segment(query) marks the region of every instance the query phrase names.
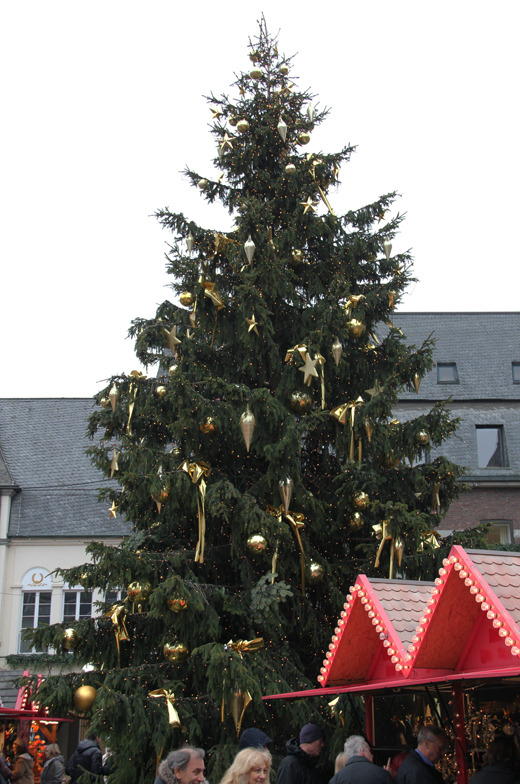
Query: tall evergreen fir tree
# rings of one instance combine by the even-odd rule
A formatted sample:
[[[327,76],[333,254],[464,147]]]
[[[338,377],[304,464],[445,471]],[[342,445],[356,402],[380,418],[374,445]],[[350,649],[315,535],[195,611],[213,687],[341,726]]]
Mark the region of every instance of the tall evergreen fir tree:
[[[80,685],[93,685],[98,693],[87,715],[118,756],[114,784],[154,781],[157,759],[185,741],[213,750],[208,761],[214,783],[236,750],[237,729],[244,706],[243,727],[255,724],[280,741],[308,721],[331,722],[326,700],[282,704],[262,701],[263,695],[313,687],[349,586],[360,570],[379,576],[423,577],[441,552],[433,530],[460,488],[461,469],[443,458],[422,462],[426,449],[440,445],[457,427],[442,403],[417,419],[399,423],[392,412],[402,388],[417,388],[432,364],[432,341],[415,348],[392,323],[392,312],[412,276],[409,254],[392,255],[391,243],[402,217],[387,217],[395,193],[344,215],[335,215],[331,192],[354,148],[349,146],[336,153],[306,152],[314,130],[328,114],[314,105],[314,96],[297,88],[290,59],[283,56],[261,20],[259,35],[250,45],[251,71],[238,76],[230,95],[209,96],[220,176],[216,179],[188,169],[185,175],[209,203],[219,200],[234,217],[233,231],[202,227],[178,213],[160,209],[158,219],[172,234],[167,266],[181,306],[165,300],[152,319],[135,319],[130,331],[136,339],[136,354],[146,367],[161,363],[158,375],[115,375],[98,398],[89,425],[91,459],[112,482],[101,494],[111,503],[111,514],[124,515],[135,527],[119,547],[90,544],[92,563],[61,572],[68,583],[111,591],[123,588],[122,601],[101,606],[98,618],[79,621],[70,632],[63,624],[36,631],[36,644],[72,647],[74,663],[94,665],[90,672],[49,678],[40,686],[40,699],[58,713],[72,708],[74,694]]]

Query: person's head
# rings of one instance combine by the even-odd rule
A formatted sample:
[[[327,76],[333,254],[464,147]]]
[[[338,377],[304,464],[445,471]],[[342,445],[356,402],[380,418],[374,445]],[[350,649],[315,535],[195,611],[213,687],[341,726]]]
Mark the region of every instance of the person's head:
[[[204,781],[204,771],[205,767],[204,762],[205,753],[203,749],[188,746],[184,746],[174,751],[170,752],[165,761],[167,765],[173,773],[175,778],[179,784],[196,784]]]
[[[259,748],[245,748],[238,753],[230,767],[224,775],[221,784],[264,784],[269,778],[269,773],[271,765],[271,753],[265,749]]]
[[[519,753],[513,738],[505,736],[498,736],[490,743],[484,756],[483,762],[486,765],[501,763],[513,770],[517,770],[519,765]]]
[[[353,735],[348,738],[344,746],[344,753],[347,761],[354,756],[363,756],[371,762],[373,762],[373,756],[369,745],[365,738],[357,735]]]
[[[428,760],[434,764],[439,761],[445,752],[447,744],[447,733],[442,729],[433,725],[424,725],[419,729],[418,736],[418,743],[417,748],[419,752],[425,756]]]
[[[248,748],[267,748],[267,745],[273,741],[261,730],[256,728],[250,728],[245,730],[244,730],[240,736],[239,743],[239,751]]]
[[[339,772],[345,765],[347,761],[347,756],[346,758],[345,752],[341,752],[336,756],[335,763],[335,774]]]
[[[57,743],[47,744],[44,750],[45,756],[48,760],[54,757],[60,756],[61,752]]]
[[[13,744],[13,748],[15,755],[19,755],[28,752],[28,746],[26,741],[21,738],[16,738]]]
[[[319,756],[324,746],[323,732],[317,725],[310,723],[307,724],[301,729],[299,737],[299,743],[300,747],[303,751],[311,756]]]
[[[99,743],[99,739],[96,732],[90,731],[90,732],[86,734],[86,739],[92,741],[96,741],[94,742]]]

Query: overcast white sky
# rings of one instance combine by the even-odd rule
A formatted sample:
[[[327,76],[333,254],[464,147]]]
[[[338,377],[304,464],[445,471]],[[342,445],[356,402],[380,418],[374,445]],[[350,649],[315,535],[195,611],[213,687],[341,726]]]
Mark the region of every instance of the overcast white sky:
[[[302,88],[310,87],[333,110],[305,150],[334,151],[347,143],[358,144],[358,152],[342,171],[342,187],[328,195],[337,213],[355,209],[394,189],[402,195],[397,209],[408,214],[395,248],[413,250],[417,283],[400,309],[408,311],[512,311],[518,307],[519,216],[518,45],[520,6],[517,0],[495,3],[464,0],[343,0],[335,3],[227,2],[85,0],[5,2],[0,11],[0,67],[2,73],[0,283],[1,397],[64,397],[93,395],[107,376],[139,367],[125,333],[134,316],[152,317],[157,303],[168,297],[164,253],[168,236],[151,216],[156,208],[168,206],[209,228],[227,229],[229,218],[218,205],[208,206],[180,175],[185,163],[210,176],[215,147],[207,125],[211,116],[202,94],[226,92],[237,71],[249,69],[247,42],[263,10],[272,33],[280,30],[280,52],[297,55],[293,70]]]

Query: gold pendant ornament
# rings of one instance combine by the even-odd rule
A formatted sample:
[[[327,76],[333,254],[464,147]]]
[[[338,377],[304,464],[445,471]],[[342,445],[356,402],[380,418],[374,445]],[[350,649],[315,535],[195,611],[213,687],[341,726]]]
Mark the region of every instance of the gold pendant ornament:
[[[336,366],[339,366],[340,359],[343,351],[342,343],[336,338],[332,346],[332,352],[335,362]]]
[[[385,255],[387,260],[389,260],[392,248],[392,244],[389,240],[385,240],[383,244],[383,247]]]
[[[288,513],[294,487],[294,483],[291,477],[287,476],[287,477],[279,481],[279,490],[281,499],[283,504],[285,515],[289,514]]]
[[[248,240],[244,243],[244,248],[249,265],[252,263],[253,258],[256,247],[252,239],[251,235],[249,235]]]
[[[250,446],[253,436],[256,424],[256,420],[247,404],[245,413],[244,411],[240,418],[240,426],[243,438],[246,445],[247,452],[249,453]]]
[[[281,116],[277,126],[277,130],[283,142],[285,143],[287,134],[288,127]]]
[[[186,243],[189,254],[191,255],[194,245],[194,237],[191,231],[190,231],[186,239]]]
[[[239,690],[234,693],[230,700],[230,706],[237,733],[237,737],[240,735],[241,727],[244,714],[252,699],[251,695],[247,691],[243,692]]]
[[[115,411],[116,405],[120,397],[120,393],[118,388],[115,382],[114,382],[110,390],[109,394],[109,398],[113,413]]]

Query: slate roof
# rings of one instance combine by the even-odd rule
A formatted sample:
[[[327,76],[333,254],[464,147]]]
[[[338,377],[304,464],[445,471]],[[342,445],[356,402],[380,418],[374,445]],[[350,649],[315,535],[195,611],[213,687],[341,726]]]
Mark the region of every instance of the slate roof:
[[[520,624],[520,553],[503,551],[467,550],[467,553],[480,572],[517,624]]]
[[[403,580],[390,580],[379,578],[370,578],[369,582],[387,614],[390,621],[397,632],[405,648],[412,643],[412,639],[430,597],[432,588],[436,586],[434,582],[422,582]]]
[[[90,443],[85,434],[87,418],[92,411],[93,403],[91,398],[79,399],[0,399],[0,444],[11,480],[22,489],[12,500],[9,537],[118,537],[130,532],[130,525],[120,518],[110,518],[107,504],[97,502],[97,490],[108,482],[83,452]]]
[[[452,396],[455,401],[486,399],[520,400],[520,386],[512,382],[512,362],[520,362],[520,313],[515,312],[491,313],[402,313],[392,314],[392,323],[403,331],[407,344],[413,344],[419,347],[430,334],[437,341],[433,352],[435,361],[443,363],[456,362],[459,379],[459,384],[438,384],[436,367],[422,380],[418,397],[414,392],[403,392],[402,399],[416,399],[439,400]],[[380,329],[380,338],[385,333]]]
[[[14,709],[19,689],[13,685],[14,680],[23,675],[24,670],[0,670],[0,706],[5,708]]]

